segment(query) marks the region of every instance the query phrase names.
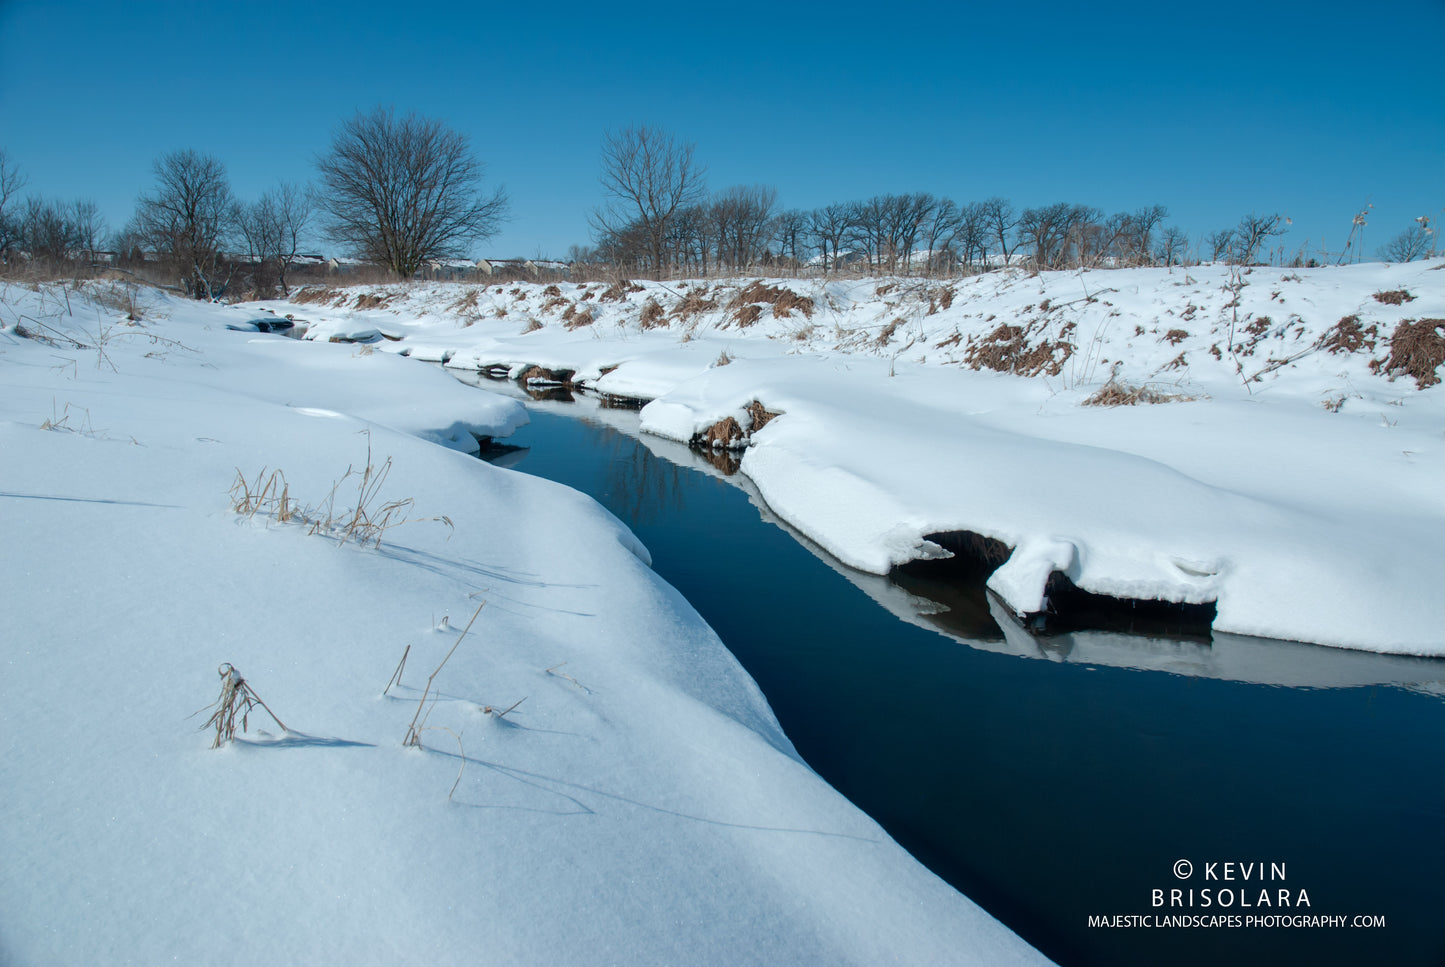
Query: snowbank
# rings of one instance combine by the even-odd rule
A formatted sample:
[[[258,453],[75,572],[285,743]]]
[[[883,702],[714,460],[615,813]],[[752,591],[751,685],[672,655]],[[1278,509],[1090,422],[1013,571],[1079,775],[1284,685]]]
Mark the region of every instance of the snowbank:
[[[458,454],[473,435],[504,435],[526,418],[517,403],[465,387],[433,368],[359,348],[225,329],[233,310],[153,298],[138,326],[84,296],[0,288],[0,505],[0,573],[5,574],[5,675],[0,678],[0,909],[0,960],[12,964],[307,963],[1036,963],[1033,950],[919,865],[800,761],[753,683],[686,602],[648,569],[646,549],[589,498]],[[306,523],[236,513],[227,492],[242,473],[252,488],[280,469],[291,502],[314,521],[411,498],[378,546],[309,533]],[[203,730],[221,662],[231,662],[288,728],[284,731],[257,707],[235,742],[213,751]],[[401,744],[429,677],[437,668],[419,749]],[[390,470],[371,499],[357,476],[367,465]],[[399,685],[386,685],[410,645]]]
[[[643,429],[684,442],[731,417],[747,434],[750,402],[782,415],[752,436],[742,466],[778,515],[850,565],[879,574],[907,559],[939,553],[927,535],[961,529],[999,540],[1016,549],[990,585],[1018,614],[1041,610],[1049,574],[1059,571],[1085,590],[1118,597],[1217,604],[1216,630],[1402,654],[1445,655],[1445,606],[1433,592],[1445,522],[1444,394],[1426,354],[1407,357],[1401,333],[1445,334],[1445,263],[1296,270],[1219,266],[1041,274],[996,273],[961,281],[895,280],[641,283],[634,286],[421,286],[382,290],[389,308],[367,312],[352,307],[376,293],[336,292],[303,309],[316,332],[341,331],[376,316],[404,336],[400,343],[464,368],[535,363],[575,371],[575,382],[612,394],[649,398]],[[1088,401],[1145,395],[1161,405],[1091,406]],[[583,305],[589,324],[574,325]]]

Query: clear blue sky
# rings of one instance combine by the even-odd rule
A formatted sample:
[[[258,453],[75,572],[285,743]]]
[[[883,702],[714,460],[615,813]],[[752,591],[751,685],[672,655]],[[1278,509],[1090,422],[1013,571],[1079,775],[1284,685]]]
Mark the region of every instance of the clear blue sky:
[[[252,199],[279,180],[306,181],[339,120],[381,104],[434,117],[465,134],[512,199],[512,220],[475,255],[562,257],[571,243],[588,243],[587,211],[601,202],[597,158],[603,131],[646,122],[695,142],[712,188],[759,183],[777,188],[782,206],[806,208],[883,193],[928,191],[964,202],[1001,194],[1023,207],[1067,200],[1112,211],[1162,203],[1192,238],[1234,224],[1245,212],[1282,212],[1294,220],[1288,245],[1341,248],[1354,213],[1373,202],[1365,244],[1369,254],[1424,213],[1445,222],[1445,0],[1387,2],[1137,4],[841,2],[827,4],[559,3],[329,3],[0,0],[0,144],[27,174],[30,191],[58,199],[93,198],[118,228],[151,182],[153,158],[180,147],[214,155],[226,165],[237,196]]]

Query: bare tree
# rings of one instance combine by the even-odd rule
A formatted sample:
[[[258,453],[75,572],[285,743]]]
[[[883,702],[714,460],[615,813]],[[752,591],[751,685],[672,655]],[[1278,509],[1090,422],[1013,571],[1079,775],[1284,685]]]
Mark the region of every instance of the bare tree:
[[[1009,244],[1010,238],[1019,222],[1019,216],[1011,202],[999,197],[994,197],[980,203],[980,215],[987,232],[998,244],[998,249],[1004,265],[1008,264],[1013,251]]]
[[[218,299],[224,292],[232,270],[222,251],[234,226],[234,204],[225,170],[220,161],[188,149],[167,154],[153,162],[157,183],[152,193],[139,197],[133,232],[176,268],[189,295],[198,299]]]
[[[238,225],[252,259],[260,269],[265,281],[261,288],[269,289],[272,276],[284,295],[290,295],[285,276],[287,264],[297,255],[300,240],[311,217],[312,201],[306,191],[292,184],[284,183],[267,192],[256,202],[240,207]]]
[[[469,139],[436,121],[411,114],[398,120],[391,109],[379,107],[343,122],[334,135],[330,152],[316,161],[322,184],[317,203],[327,217],[326,234],[358,257],[409,278],[428,260],[466,256],[471,244],[494,235],[509,206],[502,188],[485,195],[478,191],[485,168],[471,150]]]
[[[776,205],[777,189],[760,185],[731,187],[716,197],[708,206],[709,227],[715,255],[714,262],[720,268],[730,268],[736,271],[746,270],[757,262],[764,253],[772,213]]]
[[[809,234],[819,249],[823,267],[825,273],[840,267],[844,244],[848,244],[853,225],[855,206],[847,204],[834,204],[810,212]]]
[[[1270,238],[1282,236],[1288,232],[1289,220],[1280,214],[1273,213],[1266,215],[1250,214],[1241,219],[1233,234],[1234,238],[1233,257],[1236,262],[1243,265],[1256,264],[1262,248]]]
[[[1206,244],[1211,252],[1210,261],[1216,261],[1225,260],[1229,258],[1234,247],[1235,237],[1235,229],[1223,229],[1212,233],[1206,238]]]
[[[1169,267],[1183,264],[1187,249],[1187,235],[1183,230],[1175,226],[1170,226],[1163,229],[1158,236],[1153,249],[1153,257],[1157,263]]]
[[[666,131],[646,126],[639,126],[605,134],[602,147],[600,182],[609,200],[592,214],[593,229],[600,236],[617,236],[635,228],[643,242],[654,273],[662,276],[671,268],[672,260],[667,244],[672,221],[682,209],[701,202],[705,191],[705,168],[695,160],[695,144],[679,141]]]
[[[3,149],[0,149],[0,262],[8,261],[8,251],[14,243],[18,235],[19,227],[13,216],[13,212],[7,213],[9,203],[25,185],[25,179],[17,166]]]
[[[795,270],[803,264],[806,245],[804,239],[808,236],[809,212],[793,209],[782,212],[774,218],[771,227],[773,238],[777,243],[779,259],[787,262]]]
[[[1435,246],[1435,229],[1430,227],[1430,219],[1426,216],[1418,217],[1414,226],[1403,231],[1388,243],[1378,250],[1378,256],[1386,262],[1407,262],[1427,257],[1433,253]]]
[[[93,263],[102,238],[107,230],[106,221],[95,201],[88,199],[83,199],[71,203],[70,210],[78,253],[88,262]]]
[[[72,262],[80,248],[77,229],[69,206],[32,195],[27,198],[20,214],[19,242],[33,262],[47,264],[54,271]]]

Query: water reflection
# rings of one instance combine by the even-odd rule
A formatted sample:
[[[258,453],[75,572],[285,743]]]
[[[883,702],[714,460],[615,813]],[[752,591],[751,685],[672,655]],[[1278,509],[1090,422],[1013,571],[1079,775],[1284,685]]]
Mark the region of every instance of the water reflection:
[[[536,421],[517,437],[534,445],[519,467],[589,492],[631,526],[652,553],[655,569],[693,604],[758,683],[798,751],[813,768],[933,870],[1061,964],[1373,963],[1440,962],[1436,870],[1445,865],[1445,773],[1433,767],[1445,721],[1445,663],[1217,634],[1206,640],[1094,631],[1038,636],[1021,627],[975,583],[931,587],[847,569],[775,518],[743,474],[729,477],[682,445],[637,433],[637,414],[585,408],[585,404],[529,404]],[[1180,859],[1287,861],[1291,886],[1308,888],[1319,911],[1385,914],[1389,931],[1090,930],[1088,914],[1148,914],[1149,888],[1172,885],[1171,863]]]

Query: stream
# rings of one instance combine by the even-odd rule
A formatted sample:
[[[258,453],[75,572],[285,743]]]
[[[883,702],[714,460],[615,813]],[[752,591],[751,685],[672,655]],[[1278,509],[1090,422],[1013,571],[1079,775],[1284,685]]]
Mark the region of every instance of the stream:
[[[1178,637],[1116,630],[1034,636],[992,606],[979,578],[921,569],[883,578],[847,569],[775,518],[746,480],[683,446],[639,434],[637,414],[578,403],[528,402],[533,422],[484,457],[588,493],[629,526],[652,553],[654,569],[690,601],[761,687],[788,736],[809,765],[929,868],[1062,965],[1445,963],[1440,872],[1445,865],[1445,661],[1395,657],[1221,634]]]

